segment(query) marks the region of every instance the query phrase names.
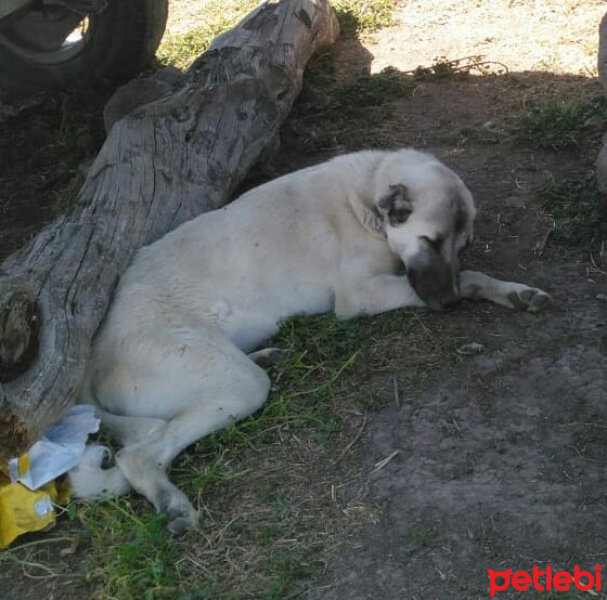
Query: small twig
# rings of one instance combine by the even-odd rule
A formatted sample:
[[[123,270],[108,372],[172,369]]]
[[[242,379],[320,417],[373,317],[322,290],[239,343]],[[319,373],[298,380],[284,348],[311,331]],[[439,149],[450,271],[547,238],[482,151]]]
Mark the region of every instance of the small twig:
[[[537,256],[542,256],[550,236],[555,231],[556,227],[556,223],[557,222],[553,221],[552,227],[545,233],[541,241],[537,244],[533,250],[533,253]]]
[[[456,72],[463,70],[468,70],[482,66],[487,65],[497,65],[501,66],[504,70],[507,75],[509,72],[509,68],[505,64],[498,61],[492,61],[488,60],[486,61],[480,61],[475,63],[471,63],[455,67],[453,67],[453,71]]]
[[[48,566],[42,563],[18,558],[9,551],[3,556],[7,559],[10,560],[21,568],[21,570],[24,576],[30,579],[47,579],[61,576],[61,574],[53,570]],[[40,575],[36,575],[28,571],[27,569],[37,569],[46,574]]]
[[[400,397],[398,380],[395,376],[391,379],[393,379],[393,391],[395,403],[396,406],[400,408]]]
[[[366,410],[363,416],[363,421],[356,435],[355,436],[335,460],[333,464],[334,465],[338,464],[343,458],[345,455],[358,440],[362,433],[367,421],[367,413]]]
[[[433,333],[427,326],[424,322],[419,313],[414,313],[413,316],[414,321],[422,328],[430,339],[435,343],[437,343],[437,338],[433,334]]]
[[[591,250],[590,255],[591,261],[595,269],[599,272],[605,275],[607,275],[607,271],[606,271],[600,267],[598,265],[594,256],[593,252]]]
[[[371,473],[373,473],[377,472],[382,469],[394,458],[402,451],[398,450],[394,450],[390,455],[383,459],[375,463],[375,467]]]
[[[60,536],[62,537],[45,538],[17,545],[11,548],[12,551],[18,551],[27,548],[49,543],[62,542],[72,542],[78,537],[74,537]]]

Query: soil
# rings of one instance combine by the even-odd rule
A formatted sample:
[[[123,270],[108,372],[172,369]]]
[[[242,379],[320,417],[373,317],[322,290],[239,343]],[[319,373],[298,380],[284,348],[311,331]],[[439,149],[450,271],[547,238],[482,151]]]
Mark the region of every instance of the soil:
[[[466,136],[466,131],[487,132],[531,97],[570,99],[591,98],[601,93],[595,80],[579,71],[590,69],[587,52],[572,66],[570,55],[547,69],[526,53],[518,65],[515,49],[528,43],[529,29],[512,30],[502,56],[497,44],[490,59],[508,64],[508,73],[419,83],[412,97],[394,101],[391,116],[383,125],[386,146],[414,145],[432,152],[459,172],[475,196],[480,212],[467,266],[501,277],[535,285],[553,294],[552,306],[540,314],[518,313],[494,306],[467,304],[446,315],[425,315],[430,335],[441,335],[441,323],[450,322],[443,342],[452,356],[463,343],[480,342],[485,351],[437,364],[420,385],[410,387],[410,349],[392,341],[385,344],[385,366],[359,385],[358,397],[377,389],[395,397],[388,407],[370,412],[355,443],[347,452],[348,472],[358,474],[342,484],[344,502],[358,495],[363,481],[366,503],[380,508],[381,518],[372,518],[341,542],[324,571],[303,596],[312,600],[415,600],[488,598],[488,569],[530,571],[534,564],[572,571],[574,564],[592,572],[607,560],[607,306],[607,274],[586,251],[560,246],[551,240],[552,217],[542,209],[538,192],[554,179],[590,170],[596,147],[554,152],[486,136]],[[453,58],[480,53],[478,42],[453,32],[461,11],[425,22],[420,2],[410,2],[400,24],[379,33],[374,45],[343,40],[338,47],[338,71],[344,79],[377,70],[372,58],[375,53],[382,67],[392,64],[403,71],[431,63],[437,54]],[[50,161],[8,161],[10,146],[7,136],[2,147],[7,159],[1,161],[1,253],[7,255],[55,209],[33,200],[67,184],[61,177],[78,178],[75,168],[54,168]],[[37,107],[20,112],[7,126],[11,136],[31,136],[31,147],[46,144]],[[568,2],[577,46],[587,43],[588,29],[580,25],[580,11],[587,9],[598,20],[601,2]],[[324,153],[302,156],[284,144],[282,154],[270,166],[279,173],[325,158]],[[505,2],[479,3],[478,23],[503,9],[501,24],[525,3]],[[428,26],[422,55],[409,48],[405,57],[393,48],[412,44],[406,18],[415,18],[417,34]],[[430,58],[434,28],[451,18],[452,47],[442,45]],[[536,22],[542,33],[534,40],[550,40],[550,13]],[[533,590],[521,595],[511,590],[497,594],[501,598],[535,598]],[[41,586],[34,597],[54,597],[51,587]],[[504,34],[494,23],[488,38]],[[552,40],[554,53],[560,40]]]
[[[72,92],[44,92],[30,96],[14,97],[0,95],[0,211],[0,261],[17,250],[35,235],[41,227],[69,209],[73,204],[84,178],[78,167],[88,159],[92,158],[104,140],[102,109],[108,93]]]

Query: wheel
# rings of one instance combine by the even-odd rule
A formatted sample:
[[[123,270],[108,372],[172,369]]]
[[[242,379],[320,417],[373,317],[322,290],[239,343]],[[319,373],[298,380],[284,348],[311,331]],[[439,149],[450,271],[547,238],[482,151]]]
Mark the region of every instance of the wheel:
[[[72,87],[111,87],[127,81],[141,71],[153,57],[164,32],[168,10],[168,0],[106,0],[105,7],[99,14],[86,16],[59,5],[43,5],[37,3],[0,21],[0,88],[15,91],[30,91],[45,88]]]

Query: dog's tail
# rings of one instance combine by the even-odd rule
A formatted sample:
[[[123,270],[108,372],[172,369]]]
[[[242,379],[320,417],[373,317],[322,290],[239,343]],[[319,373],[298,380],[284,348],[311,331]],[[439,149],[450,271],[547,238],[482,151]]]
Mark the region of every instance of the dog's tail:
[[[113,496],[126,494],[132,489],[129,482],[117,466],[106,469],[101,468],[103,460],[109,455],[109,451],[104,445],[92,444],[86,447],[84,454],[77,466],[69,472],[70,484],[75,497],[80,498],[98,498],[106,496]]]

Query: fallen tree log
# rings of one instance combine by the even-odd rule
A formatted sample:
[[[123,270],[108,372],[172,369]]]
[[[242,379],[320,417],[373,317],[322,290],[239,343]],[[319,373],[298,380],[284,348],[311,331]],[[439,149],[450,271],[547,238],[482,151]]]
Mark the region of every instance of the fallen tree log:
[[[7,260],[0,270],[0,459],[18,455],[29,447],[76,398],[88,357],[91,339],[107,309],[116,282],[129,263],[134,251],[198,214],[224,205],[245,175],[274,144],[280,127],[300,89],[304,67],[313,52],[334,42],[339,27],[328,0],[281,0],[265,2],[229,31],[219,36],[185,74],[184,83],[174,93],[144,106],[117,122],[112,128],[79,193],[77,209],[44,229],[28,247]]]

